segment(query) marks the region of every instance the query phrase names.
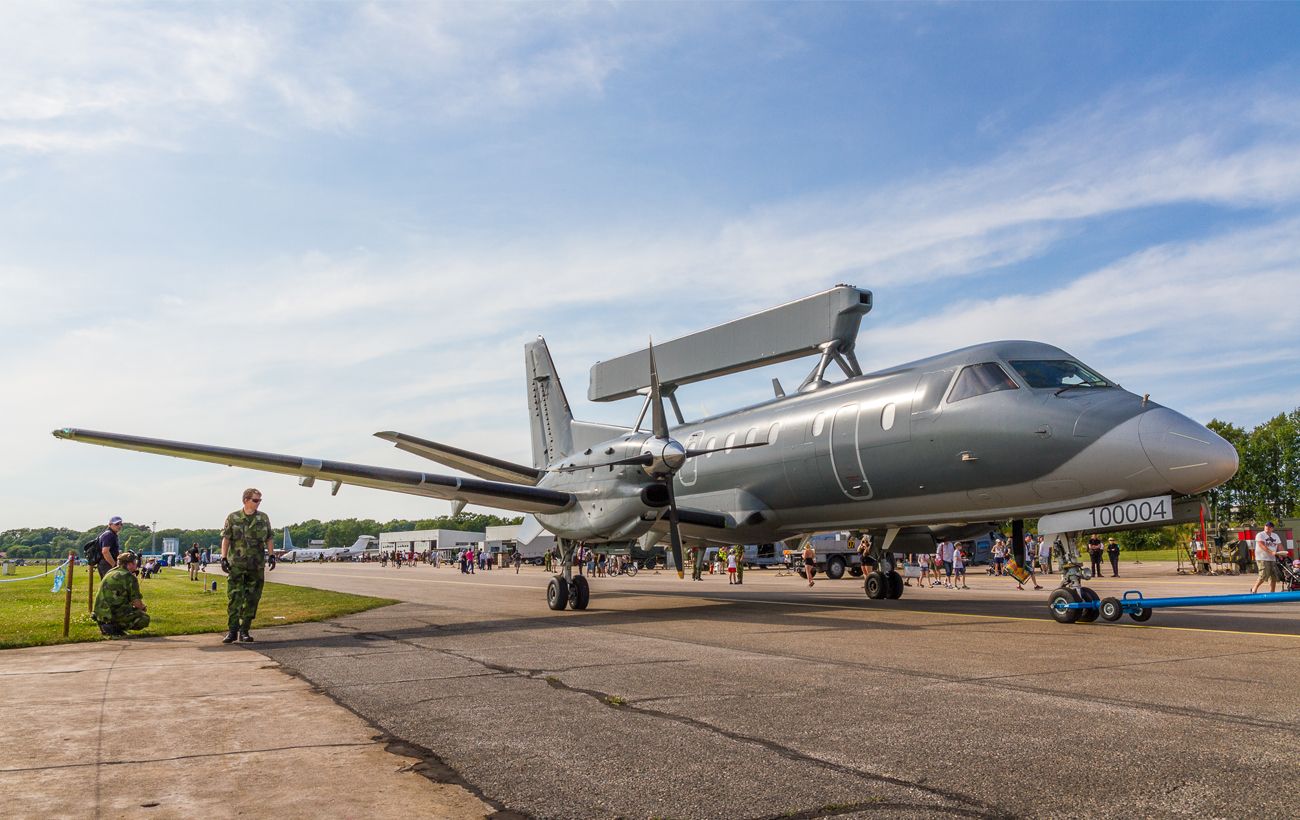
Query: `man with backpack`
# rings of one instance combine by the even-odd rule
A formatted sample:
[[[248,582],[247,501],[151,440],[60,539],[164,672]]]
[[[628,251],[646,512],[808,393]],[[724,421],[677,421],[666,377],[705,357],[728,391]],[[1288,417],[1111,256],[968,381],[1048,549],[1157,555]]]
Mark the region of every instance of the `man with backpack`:
[[[120,549],[118,536],[123,526],[123,519],[119,516],[112,516],[110,520],[108,526],[95,542],[93,547],[88,543],[87,557],[88,563],[96,564],[101,581],[109,571],[118,566],[118,558]]]

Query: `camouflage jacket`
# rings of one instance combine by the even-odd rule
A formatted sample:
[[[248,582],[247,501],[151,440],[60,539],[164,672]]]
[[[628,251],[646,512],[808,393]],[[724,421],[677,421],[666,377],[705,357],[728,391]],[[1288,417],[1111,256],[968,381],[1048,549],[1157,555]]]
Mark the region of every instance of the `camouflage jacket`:
[[[263,565],[267,552],[265,544],[272,535],[272,528],[267,514],[259,511],[247,516],[241,508],[226,517],[221,533],[222,537],[230,539],[230,548],[227,556],[230,563],[250,567]]]
[[[119,566],[114,568],[105,574],[95,601],[94,614],[95,620],[102,622],[111,622],[125,617],[132,610],[131,601],[142,599],[137,578],[124,568]]]

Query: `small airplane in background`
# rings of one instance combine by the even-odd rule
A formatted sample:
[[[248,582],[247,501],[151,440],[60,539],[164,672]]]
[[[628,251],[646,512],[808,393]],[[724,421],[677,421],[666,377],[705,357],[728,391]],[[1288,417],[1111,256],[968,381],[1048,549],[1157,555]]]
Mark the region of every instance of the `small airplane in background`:
[[[350,560],[359,558],[368,550],[377,554],[377,546],[378,540],[376,536],[366,535],[361,535],[351,546],[339,548],[331,548],[324,551],[324,559],[329,560]]]
[[[309,487],[316,479],[386,490],[451,501],[455,510],[474,504],[526,513],[519,541],[528,544],[543,528],[557,535],[562,571],[547,584],[550,609],[587,608],[590,582],[572,574],[571,556],[579,544],[622,550],[667,538],[680,577],[683,540],[724,544],[769,543],[816,532],[855,530],[869,533],[875,565],[864,584],[869,598],[898,598],[904,589],[893,555],[934,551],[935,539],[959,539],[1038,517],[1040,533],[1073,541],[1081,530],[1125,529],[1174,521],[1179,500],[1222,484],[1235,474],[1239,457],[1231,444],[1192,419],[1126,390],[1058,347],[1031,341],[990,342],[864,374],[854,353],[860,318],[871,308],[871,293],[843,284],[821,293],[593,366],[589,398],[602,401],[644,395],[641,415],[631,428],[575,420],[545,342],[540,338],[524,346],[534,464],[522,465],[398,432],[375,433],[401,449],[470,474],[470,478],[68,428],[53,431],[61,439],[292,475]],[[774,379],[772,400],[687,423],[674,394],[683,385],[803,356],[818,355],[817,365],[791,396]],[[826,378],[831,363],[844,372],[842,382]],[[669,425],[665,402],[672,406],[677,424]]]

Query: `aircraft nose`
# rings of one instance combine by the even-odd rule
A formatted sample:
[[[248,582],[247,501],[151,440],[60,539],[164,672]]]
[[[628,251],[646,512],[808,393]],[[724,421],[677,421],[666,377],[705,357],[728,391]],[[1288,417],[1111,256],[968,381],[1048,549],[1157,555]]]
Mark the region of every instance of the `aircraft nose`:
[[[1238,455],[1233,445],[1204,426],[1168,408],[1155,408],[1142,415],[1139,426],[1139,439],[1151,463],[1174,491],[1190,495],[1218,486],[1231,478],[1238,469]]]

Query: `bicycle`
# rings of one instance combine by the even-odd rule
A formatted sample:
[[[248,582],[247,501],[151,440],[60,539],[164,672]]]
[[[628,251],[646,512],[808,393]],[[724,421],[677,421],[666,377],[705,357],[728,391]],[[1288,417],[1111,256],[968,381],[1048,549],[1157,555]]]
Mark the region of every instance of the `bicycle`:
[[[634,577],[639,570],[635,561],[628,561],[619,566],[617,570],[609,570],[607,574],[610,577],[621,575],[625,575],[629,577]]]

